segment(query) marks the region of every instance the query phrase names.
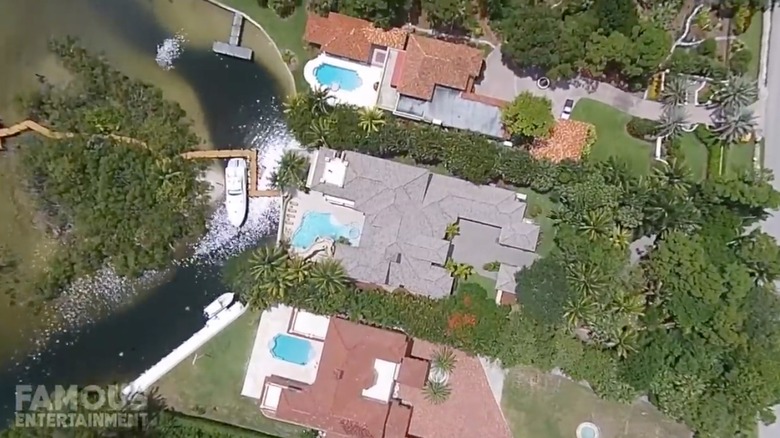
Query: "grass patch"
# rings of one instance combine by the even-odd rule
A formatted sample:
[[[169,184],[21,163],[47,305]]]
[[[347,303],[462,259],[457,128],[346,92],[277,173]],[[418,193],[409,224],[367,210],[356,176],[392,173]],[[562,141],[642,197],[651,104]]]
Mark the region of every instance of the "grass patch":
[[[469,284],[475,284],[485,289],[487,293],[487,298],[491,300],[491,301],[495,299],[496,291],[495,292],[496,284],[496,280],[492,278],[486,277],[476,273],[474,273],[467,280],[458,282],[457,289],[458,292],[464,287]]]
[[[707,172],[708,151],[706,146],[698,139],[694,133],[684,133],[680,138],[680,148],[683,155],[685,164],[690,168],[694,177],[697,181],[701,181],[705,179]]]
[[[259,312],[248,312],[202,347],[195,353],[198,357],[193,365],[193,355],[186,359],[163,378],[157,385],[160,394],[171,408],[187,415],[198,416],[284,438],[298,437],[305,429],[270,419],[261,414],[255,400],[240,395],[260,316]]]
[[[748,70],[747,75],[757,79],[760,71],[761,45],[763,26],[763,13],[758,10],[751,19],[750,25],[746,31],[739,37],[742,42],[744,42],[745,46],[752,53],[752,58]]]
[[[183,415],[175,412],[167,415],[174,415],[177,430],[187,433],[191,436],[218,437],[253,438],[277,438],[275,436],[260,432],[249,430],[203,418]]]
[[[724,151],[726,155],[725,160],[724,172],[728,175],[736,175],[745,171],[751,171],[753,168],[753,161],[755,146],[754,142],[742,144],[735,144],[730,146]]]
[[[574,436],[577,425],[585,421],[590,421],[599,426],[602,438],[689,438],[691,434],[684,426],[675,423],[661,414],[648,403],[639,402],[629,405],[608,401],[600,398],[587,388],[564,378],[552,375],[528,368],[519,367],[509,370],[503,391],[502,408],[515,438],[569,438]]]
[[[292,72],[295,80],[297,91],[308,90],[308,85],[303,77],[303,66],[313,56],[303,40],[307,17],[306,4],[299,5],[291,16],[281,19],[273,10],[259,6],[257,0],[221,0],[227,5],[242,11],[259,23],[274,41],[280,50],[291,50],[297,58],[297,66]]]
[[[606,160],[610,157],[614,157],[627,163],[633,171],[639,174],[645,174],[649,172],[652,158],[653,146],[649,143],[631,137],[626,131],[625,127],[631,116],[614,108],[609,105],[589,99],[580,99],[574,108],[572,114],[572,119],[593,124],[596,128],[597,139],[590,152],[589,159],[598,160]]]
[[[555,229],[553,221],[551,217],[555,204],[548,195],[538,193],[528,188],[521,188],[516,190],[527,196],[528,207],[526,211],[526,216],[530,217],[540,226],[540,235],[538,245],[536,251],[540,256],[544,256],[548,254],[554,246],[555,238]]]

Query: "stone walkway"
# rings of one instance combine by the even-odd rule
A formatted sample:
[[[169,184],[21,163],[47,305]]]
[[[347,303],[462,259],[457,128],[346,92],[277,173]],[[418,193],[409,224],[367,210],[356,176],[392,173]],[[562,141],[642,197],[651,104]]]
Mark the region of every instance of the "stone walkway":
[[[572,99],[589,98],[612,106],[634,116],[652,119],[658,119],[663,111],[663,105],[658,102],[643,99],[608,84],[595,81],[573,81],[545,90],[538,89],[535,80],[527,76],[523,77],[517,76],[503,62],[499,46],[486,59],[486,66],[483,79],[476,87],[477,93],[504,100],[511,101],[521,92],[528,91],[538,95],[544,95],[552,100],[554,114],[558,115],[562,110],[566,99]],[[686,106],[689,119],[692,123],[711,123],[711,110],[690,104]]]

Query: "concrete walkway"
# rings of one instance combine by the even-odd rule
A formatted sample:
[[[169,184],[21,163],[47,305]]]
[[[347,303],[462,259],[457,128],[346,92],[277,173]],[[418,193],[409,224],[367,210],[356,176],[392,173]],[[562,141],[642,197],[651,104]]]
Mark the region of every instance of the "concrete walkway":
[[[634,116],[657,120],[663,112],[663,105],[658,102],[643,99],[633,94],[621,90],[611,85],[595,81],[576,80],[544,90],[538,88],[534,79],[527,76],[522,77],[518,76],[503,63],[500,47],[492,51],[486,60],[486,66],[483,79],[476,87],[477,93],[504,100],[511,101],[521,92],[528,91],[538,95],[543,95],[551,99],[553,104],[553,113],[557,115],[562,111],[566,99],[572,99],[589,98],[612,106]],[[702,107],[697,107],[691,104],[686,106],[690,122],[695,123],[711,123],[711,111]]]

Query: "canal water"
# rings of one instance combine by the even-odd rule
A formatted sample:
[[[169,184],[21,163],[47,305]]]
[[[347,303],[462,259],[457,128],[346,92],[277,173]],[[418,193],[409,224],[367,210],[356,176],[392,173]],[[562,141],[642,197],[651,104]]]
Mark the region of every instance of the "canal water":
[[[252,147],[261,149],[265,168],[272,166],[282,150],[293,144],[281,120],[281,97],[289,91],[281,89],[263,53],[257,53],[258,63],[223,58],[210,52],[211,40],[226,38],[229,33],[230,16],[199,0],[0,0],[0,75],[7,86],[0,93],[0,111],[10,112],[11,90],[28,89],[35,73],[45,74],[49,77],[66,76],[45,52],[45,39],[50,36],[75,35],[90,49],[104,51],[111,62],[132,76],[142,77],[162,87],[167,96],[180,102],[194,121],[198,132],[210,147]],[[16,384],[84,384],[128,381],[152,365],[203,325],[202,308],[226,290],[220,279],[220,260],[243,248],[260,243],[271,231],[267,219],[275,215],[267,200],[256,200],[250,207],[250,216],[245,230],[237,233],[228,226],[219,209],[212,220],[208,235],[194,246],[195,256],[187,258],[151,280],[156,286],[147,290],[118,288],[115,281],[103,285],[99,279],[75,294],[82,300],[113,303],[102,313],[76,315],[74,311],[46,326],[31,324],[23,327],[7,342],[16,345],[16,354],[4,354],[0,359],[0,424],[12,419]],[[15,313],[19,320],[37,318],[22,311],[0,311],[0,315]],[[249,32],[249,40],[260,37]]]

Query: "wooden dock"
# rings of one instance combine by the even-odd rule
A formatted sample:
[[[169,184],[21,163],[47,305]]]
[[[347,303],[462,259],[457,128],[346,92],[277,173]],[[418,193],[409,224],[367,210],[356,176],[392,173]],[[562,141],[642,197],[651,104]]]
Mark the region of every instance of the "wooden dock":
[[[239,13],[235,12],[233,18],[230,35],[228,43],[216,41],[213,43],[212,50],[216,53],[241,59],[248,60],[252,60],[253,56],[253,51],[249,48],[240,46],[243,27],[244,17]]]
[[[231,150],[211,150],[189,151],[181,154],[183,159],[218,159],[241,158],[246,159],[249,164],[248,193],[249,197],[275,197],[281,194],[278,190],[260,190],[258,187],[260,175],[258,161],[258,151],[253,149],[239,149]],[[2,143],[3,138],[18,135],[26,131],[31,131],[51,139],[73,138],[76,134],[53,131],[31,120],[26,120],[10,127],[0,129],[0,150],[3,150]],[[146,143],[137,139],[108,133],[105,137],[146,148]]]

